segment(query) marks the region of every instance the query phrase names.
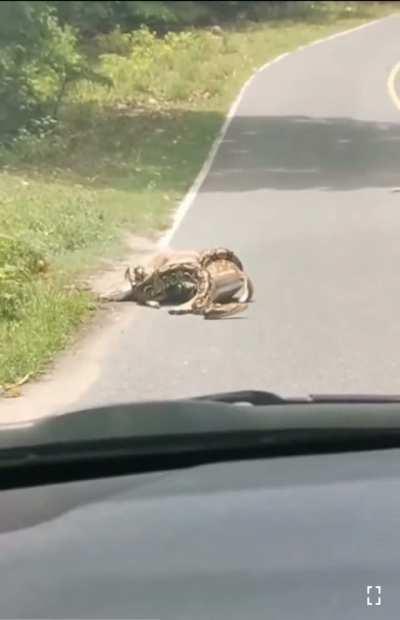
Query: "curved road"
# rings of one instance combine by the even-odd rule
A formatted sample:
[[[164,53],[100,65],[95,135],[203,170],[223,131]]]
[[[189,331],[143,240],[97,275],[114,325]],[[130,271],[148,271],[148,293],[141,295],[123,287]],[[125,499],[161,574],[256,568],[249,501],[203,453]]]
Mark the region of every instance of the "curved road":
[[[199,317],[170,317],[166,312],[125,306],[117,309],[123,319],[115,327],[96,380],[74,404],[75,408],[119,401],[192,396],[210,392],[251,388],[275,391],[285,395],[300,395],[312,392],[400,392],[400,194],[391,190],[400,185],[400,113],[389,96],[387,84],[389,73],[400,58],[400,17],[390,17],[357,31],[296,52],[258,73],[247,89],[207,177],[171,243],[178,248],[199,248],[222,244],[237,250],[254,281],[256,289],[255,302],[243,317],[221,321],[205,321]],[[72,385],[65,389],[71,395]]]
[[[176,248],[200,248],[223,244],[238,251],[257,287],[255,302],[243,317],[225,321],[205,321],[199,317],[171,317],[165,312],[139,309],[126,329],[117,334],[99,377],[80,403],[90,404],[137,399],[182,397],[223,390],[257,388],[298,395],[313,392],[400,392],[400,194],[390,191],[400,185],[400,112],[388,95],[387,76],[400,58],[400,17],[392,17],[352,33],[296,52],[257,74],[246,91],[204,184],[171,243]]]

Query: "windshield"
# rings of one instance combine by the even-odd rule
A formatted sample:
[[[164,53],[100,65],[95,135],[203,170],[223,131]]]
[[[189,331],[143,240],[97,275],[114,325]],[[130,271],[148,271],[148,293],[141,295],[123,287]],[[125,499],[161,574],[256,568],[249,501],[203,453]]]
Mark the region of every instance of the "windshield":
[[[400,125],[399,2],[63,2],[0,2],[0,425],[108,404],[187,398],[222,392],[256,390],[292,397],[313,394],[398,394],[400,325],[398,320],[400,243]]]

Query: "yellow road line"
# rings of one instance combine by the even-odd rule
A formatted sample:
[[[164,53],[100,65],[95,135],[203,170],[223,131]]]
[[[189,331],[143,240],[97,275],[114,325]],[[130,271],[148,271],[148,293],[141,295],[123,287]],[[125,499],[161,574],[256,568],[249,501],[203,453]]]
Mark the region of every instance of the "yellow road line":
[[[398,62],[393,68],[390,73],[388,78],[387,85],[388,91],[391,99],[398,110],[400,110],[400,96],[396,90],[395,84],[397,76],[400,71],[400,62]]]

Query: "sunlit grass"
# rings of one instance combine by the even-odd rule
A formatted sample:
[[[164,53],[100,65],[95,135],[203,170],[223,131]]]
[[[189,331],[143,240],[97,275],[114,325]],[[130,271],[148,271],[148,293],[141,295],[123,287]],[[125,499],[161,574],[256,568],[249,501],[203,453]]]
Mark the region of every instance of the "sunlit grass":
[[[94,307],[88,295],[84,293],[69,293],[56,285],[39,281],[26,286],[23,313],[18,321],[0,321],[0,385],[5,386],[12,384],[23,377],[40,372],[52,358],[54,354],[65,346],[69,341],[76,328],[89,316]]]

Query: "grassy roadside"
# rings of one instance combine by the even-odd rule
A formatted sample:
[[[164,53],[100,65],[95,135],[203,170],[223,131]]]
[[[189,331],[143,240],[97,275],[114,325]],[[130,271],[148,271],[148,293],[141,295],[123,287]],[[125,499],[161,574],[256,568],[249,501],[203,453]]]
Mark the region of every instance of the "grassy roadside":
[[[223,120],[230,103],[247,77],[260,65],[282,53],[338,31],[350,28],[392,11],[393,7],[366,6],[361,15],[346,14],[333,10],[313,21],[280,21],[254,25],[242,25],[240,29],[221,32],[199,31],[173,35],[160,40],[144,29],[132,35],[113,34],[98,40],[94,55],[98,69],[113,80],[113,88],[83,82],[71,91],[60,114],[61,121],[55,129],[45,124],[36,135],[21,133],[11,152],[0,151],[0,195],[0,251],[0,386],[14,383],[27,375],[36,375],[67,342],[78,326],[93,312],[95,305],[89,294],[69,288],[77,272],[96,265],[100,257],[123,251],[123,231],[144,235],[167,228],[173,211],[197,173]],[[26,256],[34,253],[35,259],[26,265]],[[14,249],[15,238],[20,245]]]

